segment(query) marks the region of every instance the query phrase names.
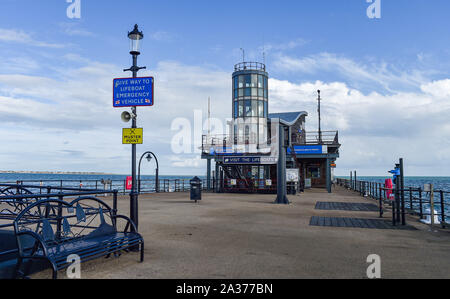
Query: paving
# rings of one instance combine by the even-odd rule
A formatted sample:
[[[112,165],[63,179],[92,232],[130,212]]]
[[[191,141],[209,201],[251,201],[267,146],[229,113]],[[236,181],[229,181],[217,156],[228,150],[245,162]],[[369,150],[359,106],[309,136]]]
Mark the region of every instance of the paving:
[[[412,226],[408,225],[403,226],[401,225],[393,225],[391,221],[376,219],[349,218],[335,217],[326,217],[313,216],[310,222],[310,226],[338,227],[355,228],[378,229],[405,229],[416,230],[416,228]]]
[[[358,203],[336,202],[317,202],[315,209],[320,210],[337,210],[358,211],[372,211],[376,212],[380,210],[378,206],[374,204],[364,203]]]
[[[381,274],[383,278],[450,278],[450,231],[436,228],[432,230],[412,216],[407,217],[408,224],[415,229],[372,229],[355,227],[310,226],[312,217],[359,219],[378,219],[378,212],[371,211],[315,210],[317,202],[356,203],[377,204],[375,200],[366,199],[351,191],[336,186],[331,195],[320,189],[313,189],[299,195],[289,197],[291,205],[273,205],[275,195],[225,194],[204,193],[202,201],[196,204],[190,201],[188,193],[171,193],[143,195],[139,199],[139,229],[145,240],[145,263],[139,263],[139,255],[135,253],[122,254],[120,258],[98,259],[82,265],[82,278],[119,278],[220,279],[316,278],[367,278],[368,256],[375,253],[381,257]],[[119,212],[127,215],[129,210],[129,198],[125,196],[119,199]],[[51,278],[50,271],[43,271],[32,278]],[[391,212],[386,210],[384,221],[389,221]],[[64,273],[60,273],[59,277],[65,277]]]

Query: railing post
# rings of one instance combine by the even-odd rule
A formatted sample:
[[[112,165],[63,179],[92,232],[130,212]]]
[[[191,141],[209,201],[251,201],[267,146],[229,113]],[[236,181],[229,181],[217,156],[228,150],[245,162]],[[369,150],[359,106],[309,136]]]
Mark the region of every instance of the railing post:
[[[382,196],[381,189],[381,185],[380,183],[379,190],[379,204],[380,214],[380,218],[383,218],[383,205]]]
[[[412,192],[413,188],[411,187],[409,188],[410,198],[410,208],[413,212],[414,211],[413,204],[413,192],[412,194],[413,190]]]
[[[441,189],[440,194],[441,211],[441,222],[442,228],[446,228],[445,216],[445,212],[444,193]]]
[[[114,216],[118,215],[117,214],[118,197],[118,190],[114,190],[113,197],[113,211],[112,211]]]
[[[59,241],[61,238],[61,228],[62,224],[63,210],[62,212],[63,208],[62,203],[58,203],[58,213],[57,226],[56,237]],[[61,201],[65,200],[64,199],[63,195],[59,195],[58,198]]]
[[[420,214],[420,219],[423,219],[423,209],[422,194],[422,188],[419,188],[419,206],[420,212],[419,216]]]

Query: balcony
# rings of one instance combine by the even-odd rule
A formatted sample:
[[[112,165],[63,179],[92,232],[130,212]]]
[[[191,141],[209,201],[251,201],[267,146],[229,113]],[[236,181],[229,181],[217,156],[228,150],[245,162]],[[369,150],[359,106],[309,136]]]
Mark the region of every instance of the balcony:
[[[266,67],[265,64],[257,62],[241,62],[243,63],[236,64],[234,68],[235,68],[235,72],[240,71],[252,70],[261,71],[266,71]]]
[[[338,131],[322,131],[321,134],[317,132],[295,133],[291,135],[291,141],[293,145],[318,145],[322,144],[323,145],[340,146],[339,139],[339,135]]]

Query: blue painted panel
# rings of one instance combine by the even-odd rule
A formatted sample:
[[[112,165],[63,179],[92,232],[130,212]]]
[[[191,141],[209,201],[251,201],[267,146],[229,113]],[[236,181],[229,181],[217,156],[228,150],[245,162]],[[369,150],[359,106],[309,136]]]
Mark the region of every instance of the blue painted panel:
[[[298,155],[305,154],[326,154],[328,153],[324,152],[324,146],[320,145],[308,145],[306,146],[294,146],[295,154],[300,154]],[[288,154],[290,154],[292,153],[292,149],[290,148],[288,148]]]

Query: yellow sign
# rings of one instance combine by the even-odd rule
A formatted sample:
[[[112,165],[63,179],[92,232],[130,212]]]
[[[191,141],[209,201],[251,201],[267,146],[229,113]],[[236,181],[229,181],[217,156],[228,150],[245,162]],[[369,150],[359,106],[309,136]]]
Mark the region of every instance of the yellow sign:
[[[143,144],[143,128],[124,128],[123,131],[123,144]]]

